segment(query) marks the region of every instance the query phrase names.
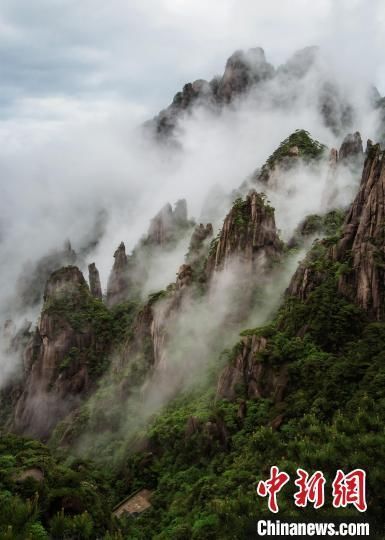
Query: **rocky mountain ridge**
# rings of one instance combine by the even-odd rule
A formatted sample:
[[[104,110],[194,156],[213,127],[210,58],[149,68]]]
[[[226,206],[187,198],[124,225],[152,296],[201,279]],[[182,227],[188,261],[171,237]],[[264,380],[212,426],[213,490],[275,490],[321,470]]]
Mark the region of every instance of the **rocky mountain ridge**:
[[[158,140],[165,142],[171,139],[175,142],[179,129],[180,120],[193,112],[196,107],[202,107],[217,113],[227,107],[233,107],[250,95],[255,95],[255,99],[262,103],[264,99],[264,90],[270,82],[268,89],[269,103],[275,107],[289,110],[300,97],[306,84],[307,78],[318,87],[315,98],[317,111],[325,125],[332,130],[335,135],[339,136],[353,128],[356,112],[353,106],[335,82],[322,71],[319,48],[312,46],[298,51],[284,64],[274,68],[266,59],[264,50],[260,47],[253,48],[246,51],[237,51],[230,56],[225,65],[223,75],[215,77],[210,82],[200,79],[186,84],[181,91],[176,94],[171,104],[145,125],[146,130]],[[376,88],[372,86],[370,90],[372,97],[371,102],[373,109],[378,112],[383,110],[383,100]],[[279,88],[285,88],[286,93],[280,92]],[[316,82],[312,81],[312,76]]]
[[[345,264],[346,268],[341,271],[338,282],[338,288],[339,292],[359,305],[372,317],[381,321],[384,314],[384,299],[382,295],[383,283],[382,267],[381,263],[384,238],[382,227],[382,207],[383,155],[379,145],[374,145],[368,140],[365,156],[365,161],[359,191],[346,217],[342,228],[341,239],[328,250],[330,261]],[[309,295],[323,279],[323,269],[312,263],[312,251],[307,260],[299,268],[293,278],[288,290],[289,294],[305,300]],[[353,159],[357,156],[354,150]]]
[[[348,471],[359,467],[367,470],[371,510],[382,517],[385,402],[384,384],[385,317],[384,150],[369,141],[364,155],[360,133],[348,133],[338,150],[317,142],[303,129],[285,138],[269,159],[247,179],[230,205],[218,232],[210,223],[195,224],[188,216],[186,200],[164,206],[151,222],[149,230],[128,255],[123,241],[116,250],[105,296],[95,262],[88,265],[89,285],[68,246],[63,267],[52,271],[45,285],[42,312],[35,330],[27,323],[18,333],[10,320],[3,330],[8,352],[23,356],[23,372],[18,381],[1,392],[0,503],[21,504],[26,515],[45,524],[53,538],[113,535],[135,538],[233,538],[265,511],[265,502],[256,498],[255,483],[266,476],[272,463],[293,472],[299,464],[310,470],[316,466],[332,478],[336,465]],[[308,48],[277,70],[268,64],[261,49],[234,54],[227,63],[223,77],[210,83],[200,81],[186,88],[152,124],[162,137],[173,134],[180,115],[201,101],[215,108],[233,105],[239,97],[276,78],[297,80],[308,75],[317,51]],[[322,197],[328,212],[302,217],[293,238],[285,245],[276,226],[276,212],[260,189],[285,191],[285,174],[295,174],[298,166],[307,171],[319,167],[327,179]],[[157,265],[157,256],[175,248],[181,238],[191,241],[172,284],[143,298],[143,287],[150,265]],[[142,488],[155,492],[146,514],[118,522],[111,518],[111,511],[122,499]],[[338,131],[353,114],[348,104],[336,101],[335,91],[325,86],[322,108],[325,122]],[[359,189],[350,207],[333,207],[340,172],[351,174],[352,182],[363,167]],[[12,432],[48,441],[53,452],[68,458],[56,468],[40,443],[16,437]],[[273,304],[272,289],[283,290],[283,283],[289,284],[278,308],[264,311],[266,299]],[[289,282],[290,258],[307,250],[309,239],[315,240]],[[229,333],[231,345],[234,329],[243,330],[239,342],[217,355]],[[40,471],[38,484],[20,481],[32,465]],[[189,356],[189,346],[197,350],[199,355]],[[218,343],[213,348],[206,335]]]
[[[24,356],[25,375],[24,388],[15,406],[14,426],[16,430],[46,438],[56,424],[77,407],[94,386],[89,372],[95,354],[103,356],[112,352],[111,315],[109,311],[133,299],[132,290],[138,285],[135,281],[136,259],[142,249],[164,249],[174,242],[180,231],[188,231],[192,223],[188,220],[186,201],[179,201],[174,210],[167,204],[152,221],[147,236],[142,239],[131,255],[127,256],[123,241],[115,253],[104,305],[99,273],[94,263],[89,266],[89,287],[78,268],[69,266],[53,273],[47,283],[44,296],[45,304],[38,327],[31,337]],[[243,201],[240,197],[235,200],[216,239],[212,240],[213,230],[211,224],[196,226],[192,233],[189,250],[184,264],[178,269],[176,282],[160,294],[154,295],[139,309],[134,309],[130,334],[114,363],[115,369],[122,370],[135,359],[139,361],[142,385],[153,372],[167,368],[167,349],[174,332],[173,327],[187,304],[203,294],[208,295],[214,277],[236,263],[239,273],[237,287],[242,283],[243,292],[237,289],[238,303],[242,297],[243,309],[238,311],[239,320],[249,312],[254,287],[260,287],[273,268],[284,260],[285,247],[276,229],[273,209],[262,195],[252,189]],[[247,385],[257,386],[269,376],[258,367],[252,367],[256,349],[250,340],[246,338],[241,356],[220,377],[218,396],[230,398],[242,377],[247,373]],[[296,132],[295,137],[301,149],[293,155],[290,137],[284,141],[271,162],[273,171],[279,161],[282,172],[288,170],[280,158],[285,159],[289,147],[289,159],[312,159],[325,151],[323,146],[313,142],[305,132]],[[308,293],[322,280],[322,273],[310,272],[304,262],[297,271],[289,287],[289,293],[305,301]],[[360,159],[362,146],[359,134],[347,135],[339,152],[333,151],[338,161],[353,163]],[[94,330],[102,323],[109,330],[104,333],[106,344],[101,344]],[[121,388],[130,393],[130,375],[122,379]],[[40,408],[44,397],[51,405]]]

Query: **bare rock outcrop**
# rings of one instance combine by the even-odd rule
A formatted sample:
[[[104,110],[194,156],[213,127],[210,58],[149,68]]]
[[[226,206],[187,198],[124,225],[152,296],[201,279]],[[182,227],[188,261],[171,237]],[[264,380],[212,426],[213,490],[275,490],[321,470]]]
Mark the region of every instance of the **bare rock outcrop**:
[[[347,215],[343,226],[340,240],[330,247],[322,241],[318,243],[321,248],[324,244],[325,258],[331,263],[340,263],[343,267],[343,271],[339,273],[338,286],[338,292],[364,309],[372,319],[383,320],[385,316],[385,216],[385,163],[384,154],[379,145],[374,145],[368,141],[364,166],[359,191]],[[293,277],[287,293],[305,301],[308,296],[324,279],[324,271],[311,263],[314,255],[311,251],[308,256],[300,265]]]
[[[244,93],[254,85],[262,81],[270,79],[274,74],[274,69],[272,65],[266,62],[264,50],[260,46],[246,51],[237,51],[227,60],[224,73],[218,84],[216,95],[218,100],[222,102],[228,103],[238,96]]]
[[[126,254],[125,246],[122,241],[114,254],[114,264],[108,280],[107,291],[107,305],[112,306],[120,303],[126,300],[127,298],[130,286],[130,282],[128,270],[128,258]]]
[[[335,135],[340,135],[352,128],[354,116],[354,109],[352,105],[341,92],[337,85],[330,80],[323,80],[320,85],[318,97],[318,108],[325,125],[332,130]]]
[[[102,291],[99,272],[97,268],[96,267],[95,263],[91,263],[88,267],[89,275],[89,282],[91,295],[95,298],[102,300]]]
[[[280,257],[284,245],[279,238],[276,228],[273,208],[264,200],[263,196],[252,190],[245,200],[237,199],[229,213],[226,217],[218,239],[211,248],[206,267],[208,274],[224,268],[235,258],[242,264],[246,265],[250,271],[265,270],[272,261]]]
[[[227,447],[230,437],[226,425],[223,419],[219,417],[213,418],[211,420],[204,422],[200,419],[194,416],[190,416],[187,420],[185,430],[185,441],[189,441],[193,436],[199,434],[204,439],[204,443],[206,447],[206,452],[210,452],[216,443],[219,443],[222,447]]]
[[[362,159],[364,154],[362,141],[361,136],[359,132],[355,132],[355,133],[347,135],[344,139],[341,145],[338,156],[340,162],[345,162],[349,160],[353,160]]]
[[[385,312],[385,212],[385,163],[384,154],[379,145],[374,145],[369,141],[367,146],[366,157],[359,191],[348,214],[343,228],[342,237],[332,254],[334,259],[341,262],[349,261],[352,271],[342,273],[339,279],[339,291],[354,301],[376,319],[383,319]]]
[[[325,276],[323,271],[318,269],[317,265],[313,265],[314,259],[314,254],[311,250],[304,260],[299,265],[291,279],[290,283],[286,292],[287,296],[292,296],[304,301],[308,298],[309,294],[317,288],[322,282]],[[324,243],[321,239],[320,244]]]
[[[215,103],[215,82],[210,83],[201,79],[193,82],[185,84],[182,90],[175,95],[171,104],[165,109],[160,112],[153,120],[146,123],[145,126],[151,130],[154,130],[156,135],[164,138],[173,134],[179,119],[183,113],[191,109],[193,105],[201,103],[206,105],[211,103]]]
[[[90,294],[85,279],[78,268],[69,266],[53,273],[46,286],[44,298],[45,302],[39,324],[29,341],[24,352],[24,377],[23,390],[17,402],[14,413],[13,429],[17,432],[45,439],[57,423],[76,406],[88,390],[90,386],[89,361],[94,354],[103,354],[95,346],[95,333],[90,322],[84,323],[80,329],[73,318],[78,313],[81,317]]]
[[[234,358],[229,365],[225,367],[220,376],[217,387],[217,399],[223,399],[234,400],[238,395],[246,396],[248,399],[271,398],[276,402],[282,401],[287,381],[287,373],[285,367],[275,368],[268,364],[261,361],[260,354],[266,349],[267,341],[263,336],[254,336],[243,337],[239,345],[239,349]]]
[[[110,307],[129,300],[138,300],[140,292],[148,277],[150,265],[155,265],[159,256],[175,248],[178,242],[188,235],[194,225],[193,221],[188,219],[186,199],[180,199],[175,203],[174,208],[168,202],[152,219],[147,234],[142,237],[131,254],[127,255],[124,243],[120,244],[114,255],[114,264],[107,285],[107,305]]]
[[[148,233],[142,242],[145,245],[165,246],[177,239],[181,231],[185,230],[189,225],[187,213],[187,205],[186,200],[182,199],[177,201],[174,210],[168,202],[151,221]]]
[[[66,266],[52,273],[46,284],[44,295],[44,301],[49,302],[62,299],[73,298],[79,297],[83,294],[84,290],[89,290],[83,275],[76,266]]]
[[[146,127],[155,132],[157,136],[164,138],[173,134],[180,118],[187,112],[191,111],[193,106],[202,105],[206,107],[219,108],[224,104],[228,104],[241,95],[244,94],[254,86],[273,77],[275,68],[267,62],[262,48],[257,47],[246,51],[236,51],[227,61],[223,75],[214,79],[209,82],[201,79],[185,85],[182,90],[176,94],[170,106],[163,110],[151,121],[146,123]]]
[[[343,179],[347,169],[353,177],[357,177],[357,183],[359,180],[359,175],[362,169],[364,160],[364,156],[361,136],[359,132],[346,135],[338,151],[334,147],[330,150],[327,176],[326,183],[326,187],[322,197],[323,206],[327,208],[334,208],[339,198],[341,190],[341,183],[338,179]]]

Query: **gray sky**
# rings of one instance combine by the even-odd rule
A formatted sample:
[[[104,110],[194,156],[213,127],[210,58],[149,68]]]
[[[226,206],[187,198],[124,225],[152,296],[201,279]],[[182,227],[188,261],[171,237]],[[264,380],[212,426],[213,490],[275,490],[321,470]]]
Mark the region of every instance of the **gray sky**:
[[[313,44],[329,48],[348,70],[357,68],[356,60],[365,77],[372,78],[385,94],[385,72],[383,56],[385,41],[385,2],[373,0],[174,0],[0,0],[0,63],[1,67],[0,122],[21,119],[25,121],[37,120],[40,128],[42,121],[62,121],[75,116],[102,114],[115,109],[122,102],[141,117],[150,116],[169,103],[173,95],[184,83],[197,78],[210,78],[223,70],[225,60],[236,49],[263,46],[268,59],[275,65],[282,62],[298,48]]]
[[[214,186],[228,194],[265,160],[284,138],[298,128],[306,129],[316,138],[332,147],[341,144],[324,125],[315,102],[319,74],[330,76],[356,107],[355,129],[359,129],[364,138],[375,137],[377,117],[367,106],[367,84],[374,82],[385,95],[385,4],[384,0],[0,0],[0,261],[0,322],[8,318],[18,277],[25,264],[61,247],[65,239],[71,239],[76,250],[87,233],[93,230],[97,212],[102,209],[108,213],[107,232],[89,262],[96,261],[105,288],[115,249],[123,239],[129,252],[134,247],[155,214],[165,203],[187,198],[190,216],[200,219],[201,211]],[[325,63],[315,68],[299,91],[298,104],[291,110],[258,106],[257,101],[245,100],[234,110],[228,107],[220,116],[201,109],[183,120],[182,151],[171,156],[141,140],[135,128],[167,105],[184,83],[222,73],[227,58],[236,50],[262,46],[269,61],[277,67],[302,46],[320,45]],[[309,181],[308,173],[296,176],[295,198],[288,205],[286,193],[275,201],[278,227],[292,230],[306,214],[322,212],[322,174]],[[157,289],[171,283],[186,251],[184,244],[155,268]],[[284,96],[291,88],[275,88],[275,80],[265,89],[268,94]],[[13,358],[4,364],[0,356],[0,383],[6,366],[15,367]],[[345,196],[355,184],[347,181],[340,190]],[[36,322],[38,309],[22,315]],[[222,207],[222,217],[229,208]]]

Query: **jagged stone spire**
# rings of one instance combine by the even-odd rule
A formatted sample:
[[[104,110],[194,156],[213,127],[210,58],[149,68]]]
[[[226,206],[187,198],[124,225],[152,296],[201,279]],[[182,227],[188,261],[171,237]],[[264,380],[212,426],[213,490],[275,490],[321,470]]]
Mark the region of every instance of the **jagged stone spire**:
[[[114,254],[114,264],[108,280],[107,291],[107,305],[110,306],[115,305],[127,299],[129,289],[128,260],[125,249],[125,245],[122,241]]]
[[[101,300],[102,298],[102,291],[99,272],[97,268],[96,267],[95,263],[91,263],[88,267],[89,275],[89,280],[91,295],[96,298]]]
[[[167,203],[151,221],[147,236],[143,242],[146,245],[164,246],[168,243],[173,241],[178,238],[178,235],[189,226],[187,215],[187,204],[185,198],[177,201],[173,210],[171,204]]]
[[[364,167],[359,191],[348,213],[343,226],[341,237],[337,244],[330,248],[326,256],[330,262],[340,262],[346,266],[345,271],[340,274],[338,282],[338,292],[360,306],[366,311],[371,318],[384,321],[385,315],[385,165],[384,153],[378,144],[374,145],[368,140]],[[298,268],[292,279],[287,294],[306,300],[311,292],[321,284],[325,276],[322,270],[312,264],[312,251]]]
[[[86,282],[82,273],[77,266],[66,266],[52,273],[47,282],[44,293],[44,300],[46,301],[57,298],[78,295],[82,293],[87,286]]]
[[[266,60],[264,51],[260,46],[246,51],[237,51],[227,60],[225,70],[222,78],[219,83],[218,87],[217,96],[219,101],[230,102],[234,97],[246,91],[251,85],[263,80],[271,78],[274,73],[274,68]]]
[[[356,132],[348,135],[344,138],[339,151],[339,161],[342,162],[353,159],[353,160],[363,158],[363,145],[360,133]]]
[[[245,201],[238,199],[225,219],[217,244],[212,247],[207,264],[207,271],[209,275],[214,270],[219,270],[225,267],[235,255],[239,261],[247,264],[253,269],[255,261],[263,259],[267,263],[282,253],[282,244],[276,229],[274,211],[264,200],[262,196],[255,191],[251,191]]]
[[[339,291],[349,297],[362,307],[372,316],[377,319],[383,319],[385,312],[385,166],[384,153],[378,144],[374,145],[368,140],[365,162],[359,191],[347,216],[343,229],[341,240],[333,251],[333,258],[342,262],[351,256],[351,272],[341,274],[339,281]]]
[[[90,296],[89,289],[81,271],[75,266],[68,266],[53,272],[45,286],[45,302],[38,326],[33,334],[29,336],[29,340],[25,348],[24,357],[25,379],[22,390],[15,405],[12,430],[38,438],[47,438],[58,421],[73,409],[89,388],[89,374],[90,360],[86,355],[94,346],[96,339],[95,332],[88,322],[80,329],[79,324]],[[29,333],[29,327],[25,333]]]

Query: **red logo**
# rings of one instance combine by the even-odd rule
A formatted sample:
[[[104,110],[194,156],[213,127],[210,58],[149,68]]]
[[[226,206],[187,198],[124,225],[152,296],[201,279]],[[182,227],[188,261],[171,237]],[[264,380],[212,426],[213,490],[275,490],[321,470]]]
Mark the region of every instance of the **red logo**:
[[[270,477],[268,480],[259,482],[257,488],[257,494],[264,497],[268,494],[268,506],[270,511],[276,514],[279,510],[277,502],[277,495],[284,485],[290,480],[290,476],[285,472],[279,472],[278,466],[272,466],[270,472]]]
[[[340,470],[337,473],[332,485],[333,489],[333,506],[336,508],[345,507],[349,504],[354,505],[359,512],[364,512],[367,508],[365,491],[366,481],[366,473],[361,469],[356,469],[347,474]]]
[[[300,488],[294,495],[295,504],[299,507],[306,507],[309,502],[313,504],[315,509],[321,508],[324,504],[325,499],[324,488],[326,481],[322,472],[316,471],[310,478],[308,473],[301,469],[297,469],[297,473],[298,477],[294,484]]]
[[[351,504],[361,512],[367,511],[366,494],[366,473],[361,469],[355,469],[346,475],[342,470],[338,470],[332,485],[333,507],[336,508],[345,507]],[[295,505],[299,507],[306,507],[308,503],[313,504],[315,509],[321,508],[325,502],[325,490],[326,480],[322,471],[317,471],[310,476],[308,472],[299,468],[297,471],[297,478],[294,484],[299,488],[294,495]],[[263,497],[268,497],[268,507],[271,512],[276,513],[279,511],[277,500],[277,496],[286,483],[290,481],[290,476],[285,472],[281,472],[277,466],[272,466],[270,470],[270,477],[265,481],[259,481],[257,488],[257,494]]]

